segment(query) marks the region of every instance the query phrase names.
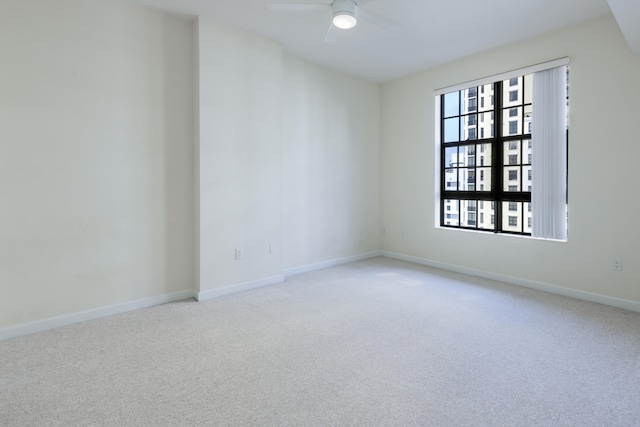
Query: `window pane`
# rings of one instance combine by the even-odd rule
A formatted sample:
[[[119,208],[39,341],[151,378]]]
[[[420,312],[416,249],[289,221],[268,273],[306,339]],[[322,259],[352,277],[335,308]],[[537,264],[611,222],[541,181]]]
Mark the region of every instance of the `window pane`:
[[[458,166],[458,147],[446,147],[445,150],[445,167],[454,167]]]
[[[507,107],[514,106],[518,105],[522,103],[522,78],[517,78],[517,81],[510,79],[503,81],[503,107]],[[517,84],[512,85],[514,82]]]
[[[479,148],[481,157],[483,160],[480,164],[480,166],[491,166],[492,164],[492,144],[488,143],[486,144],[479,144]]]
[[[459,200],[451,199],[445,199],[444,202],[445,212],[444,225],[459,226]]]
[[[522,163],[525,164],[531,164],[531,156],[532,152],[531,145],[531,140],[524,140],[523,143],[524,150],[524,154]]]
[[[460,120],[458,116],[454,118],[444,120],[444,143],[451,142],[455,142],[459,141],[459,134]]]
[[[529,74],[529,75],[524,76],[524,103],[527,104],[531,104],[532,102],[532,95],[533,85],[532,87],[533,79],[533,74]]]
[[[509,192],[514,192],[521,191],[520,180],[520,174],[518,173],[521,167],[504,167],[504,186],[503,190]]]
[[[477,225],[479,229],[491,230],[495,229],[495,211],[491,203],[487,202],[480,202],[478,209],[478,218],[479,220]]]
[[[476,166],[476,145],[467,145],[460,147],[462,165],[467,166]]]
[[[503,135],[506,136],[518,135],[518,134],[522,133],[522,129],[521,125],[522,121],[522,107],[517,107],[515,108],[509,108],[503,110]]]
[[[503,202],[503,222],[502,226],[504,231],[517,232],[522,232],[522,212],[523,202]]]
[[[459,189],[462,191],[475,191],[475,183],[476,185],[475,176],[475,168],[460,168],[459,171]]]
[[[444,113],[445,117],[455,116],[460,114],[459,101],[459,92],[455,91],[457,92],[448,93],[444,95],[445,110]]]
[[[524,203],[525,210],[524,215],[525,218],[524,229],[525,232],[531,233],[532,229],[532,222],[531,207],[531,203]]]
[[[477,223],[477,202],[474,200],[463,200],[460,202],[461,206],[460,225],[464,227],[476,227]]]
[[[492,190],[492,181],[491,168],[478,168],[476,172],[476,183],[479,185],[478,190],[481,191],[486,191],[488,192]]]
[[[503,159],[505,165],[514,165],[521,164],[521,144],[519,140],[514,141],[508,141],[503,144],[504,148],[504,161]],[[516,142],[515,147],[514,146],[513,142]]]
[[[445,190],[450,191],[457,191],[457,184],[458,180],[457,178],[458,170],[454,168],[450,168],[445,170]]]
[[[523,168],[523,172],[524,186],[523,191],[531,191],[532,181],[532,167],[530,166],[524,166]]]
[[[533,106],[529,105],[524,107],[524,128],[522,132],[525,134],[531,134],[532,112],[532,107]]]
[[[479,113],[479,122],[478,126],[481,131],[481,135],[484,135],[483,138],[492,138],[496,135],[493,134],[494,130],[493,114],[486,112],[488,113]]]
[[[493,89],[493,84],[488,84],[480,87],[480,96],[482,100],[480,103],[480,107],[479,111],[488,111],[493,110],[494,106]]]
[[[462,131],[462,140],[476,140],[477,138],[477,127],[475,126],[464,126],[463,130]]]
[[[477,91],[475,87],[467,89],[460,91],[462,97],[462,113],[477,112]]]

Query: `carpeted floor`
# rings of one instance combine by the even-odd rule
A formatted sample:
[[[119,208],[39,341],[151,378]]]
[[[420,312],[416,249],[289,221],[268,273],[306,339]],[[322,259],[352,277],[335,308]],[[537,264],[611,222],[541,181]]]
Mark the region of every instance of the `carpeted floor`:
[[[640,426],[640,314],[383,258],[369,260],[291,277],[284,283],[200,303],[192,301],[173,303],[7,341],[0,343],[0,426],[123,426],[127,425],[302,426]]]

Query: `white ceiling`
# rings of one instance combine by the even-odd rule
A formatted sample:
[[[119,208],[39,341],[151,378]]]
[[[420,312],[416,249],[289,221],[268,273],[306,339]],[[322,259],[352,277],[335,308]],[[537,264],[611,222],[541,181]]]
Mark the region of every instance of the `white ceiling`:
[[[301,11],[289,12],[268,10],[267,3],[321,3],[330,4],[332,0],[136,0],[148,5],[190,15],[202,15],[278,42],[289,53],[332,68],[376,82],[383,82],[465,56],[562,27],[611,13],[607,0],[370,0],[360,7],[402,25],[405,29],[398,34],[360,19],[357,26],[350,30],[339,30],[336,42],[326,44],[323,40],[331,19],[331,11]],[[633,4],[639,0],[608,0],[617,4],[619,10],[614,10],[617,17],[624,16],[626,3]],[[639,25],[628,25],[632,32]]]

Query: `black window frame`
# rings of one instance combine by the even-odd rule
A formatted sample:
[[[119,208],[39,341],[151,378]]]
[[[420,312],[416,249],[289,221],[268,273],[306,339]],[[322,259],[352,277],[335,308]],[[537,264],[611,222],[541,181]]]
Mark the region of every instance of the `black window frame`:
[[[461,121],[466,119],[470,113],[462,109],[465,90],[456,91],[459,97],[458,102],[459,110],[457,115],[445,116],[445,94],[440,95],[440,145],[441,151],[440,180],[440,225],[447,228],[464,229],[488,232],[531,236],[530,232],[524,231],[524,227],[520,227],[520,231],[504,230],[503,223],[507,222],[507,211],[503,212],[503,205],[507,202],[531,203],[531,192],[522,184],[518,186],[518,191],[512,191],[513,187],[506,186],[508,179],[507,165],[510,168],[516,167],[520,171],[517,176],[523,176],[524,167],[531,167],[526,148],[531,138],[524,125],[520,125],[517,133],[509,136],[504,128],[503,117],[508,116],[508,111],[515,107],[525,111],[525,105],[533,109],[531,102],[525,103],[527,91],[531,90],[530,84],[525,84],[525,76],[519,76],[521,83],[518,90],[523,92],[521,97],[519,92],[517,104],[509,101],[507,106],[503,104],[503,93],[510,88],[510,79],[494,82],[492,98],[494,102],[492,110],[485,108],[482,112],[490,112],[494,119],[490,126],[495,130],[486,138],[461,140],[462,134],[457,142],[445,142],[445,119],[459,117]],[[475,164],[476,172],[481,166],[483,171],[490,169],[491,187],[489,191],[476,190],[480,185],[470,186],[464,190],[445,188],[445,171],[452,166],[446,164],[446,148],[458,147],[458,156],[462,153],[461,147],[474,146],[476,153],[483,151],[480,144],[491,144],[490,166]],[[475,223],[462,225],[462,220],[455,224],[445,224],[444,211],[447,199],[457,201],[459,217],[463,216],[463,201],[475,201],[476,205],[483,200],[492,202],[491,218],[496,218],[489,227],[476,219]],[[516,164],[510,164],[508,153],[509,142],[512,146],[514,140],[519,144],[519,154]],[[459,171],[463,169],[458,158],[457,165],[453,167]],[[476,178],[482,175],[475,173]],[[481,92],[477,88],[475,93]]]

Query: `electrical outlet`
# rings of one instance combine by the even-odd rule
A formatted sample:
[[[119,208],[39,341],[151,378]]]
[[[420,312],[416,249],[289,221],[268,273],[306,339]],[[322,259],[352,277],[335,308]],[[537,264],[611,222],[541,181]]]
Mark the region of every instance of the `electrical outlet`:
[[[622,269],[622,265],[621,258],[617,257],[613,257],[615,258],[612,258],[612,270],[615,271],[621,271]]]
[[[236,260],[240,260],[243,259],[244,255],[244,253],[243,248],[236,248],[235,251],[235,258]]]

